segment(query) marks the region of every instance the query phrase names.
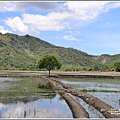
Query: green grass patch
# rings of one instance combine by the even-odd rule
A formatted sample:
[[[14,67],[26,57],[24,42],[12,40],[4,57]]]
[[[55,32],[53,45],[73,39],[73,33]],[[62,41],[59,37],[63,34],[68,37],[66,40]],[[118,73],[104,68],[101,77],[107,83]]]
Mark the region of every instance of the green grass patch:
[[[63,94],[64,96],[65,92],[64,90],[60,90],[59,89],[58,94],[62,96]]]

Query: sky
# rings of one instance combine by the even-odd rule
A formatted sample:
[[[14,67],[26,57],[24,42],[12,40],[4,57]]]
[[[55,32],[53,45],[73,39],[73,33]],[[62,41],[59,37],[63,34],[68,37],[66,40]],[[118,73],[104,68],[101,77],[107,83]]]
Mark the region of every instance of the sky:
[[[116,54],[120,54],[120,2],[118,1],[64,1],[66,2],[60,1],[50,1],[52,2],[46,1],[25,1],[27,2],[19,1],[0,1],[0,31],[2,34],[9,33],[17,34],[22,36],[28,34],[36,37],[46,41],[54,45],[69,48],[73,48],[87,53],[91,55],[95,55],[108,54],[112,55]]]

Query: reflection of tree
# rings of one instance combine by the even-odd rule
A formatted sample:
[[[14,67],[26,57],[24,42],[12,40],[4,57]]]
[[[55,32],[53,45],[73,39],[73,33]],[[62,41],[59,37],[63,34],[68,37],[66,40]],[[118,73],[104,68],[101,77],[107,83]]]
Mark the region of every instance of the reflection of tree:
[[[34,118],[36,115],[36,109],[34,109]]]
[[[60,101],[65,99],[61,96],[59,98]]]
[[[17,104],[18,100],[20,102],[28,103],[26,102],[34,101],[40,98],[38,96],[34,96],[34,98],[32,95],[26,96],[28,95],[22,96],[20,95],[22,94],[18,94],[16,97],[15,95],[11,96],[10,95],[8,96],[2,95],[2,97],[0,97],[0,103],[6,104],[15,103]],[[3,92],[3,94],[4,94],[4,93]]]
[[[24,109],[24,118],[26,118],[26,111]]]
[[[52,98],[56,97],[56,93],[54,92],[55,93],[50,93],[46,95],[44,95],[42,96],[46,99],[54,99]]]
[[[45,84],[39,83],[38,86],[38,88],[43,89],[48,89],[53,90],[54,89],[52,85],[51,86],[50,82],[48,82]]]
[[[53,87],[50,83],[51,82],[47,82],[46,84],[39,83],[38,86],[39,89],[44,89],[44,93],[42,94],[41,92],[41,96],[46,99],[53,99],[56,95],[56,93]]]

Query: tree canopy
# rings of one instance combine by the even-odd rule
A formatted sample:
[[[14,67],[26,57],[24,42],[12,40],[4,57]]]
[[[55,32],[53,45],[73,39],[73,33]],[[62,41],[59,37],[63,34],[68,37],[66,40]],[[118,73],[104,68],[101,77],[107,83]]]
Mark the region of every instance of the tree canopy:
[[[40,69],[44,69],[44,68],[48,70],[49,72],[49,77],[50,75],[50,71],[56,69],[60,69],[60,68],[62,65],[56,56],[55,56],[51,54],[48,54],[44,56],[38,61],[38,65]]]
[[[114,63],[115,70],[116,72],[120,72],[120,61]]]

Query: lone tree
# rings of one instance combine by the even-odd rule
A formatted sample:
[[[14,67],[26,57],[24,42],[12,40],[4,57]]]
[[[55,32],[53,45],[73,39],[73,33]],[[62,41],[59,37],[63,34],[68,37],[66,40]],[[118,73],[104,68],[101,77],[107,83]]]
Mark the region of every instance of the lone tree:
[[[60,69],[61,65],[62,66],[60,62],[56,56],[49,54],[48,54],[44,56],[38,61],[38,65],[40,69],[44,69],[44,68],[48,70],[49,72],[49,77],[50,75],[50,70],[54,70],[56,67],[56,69]]]

